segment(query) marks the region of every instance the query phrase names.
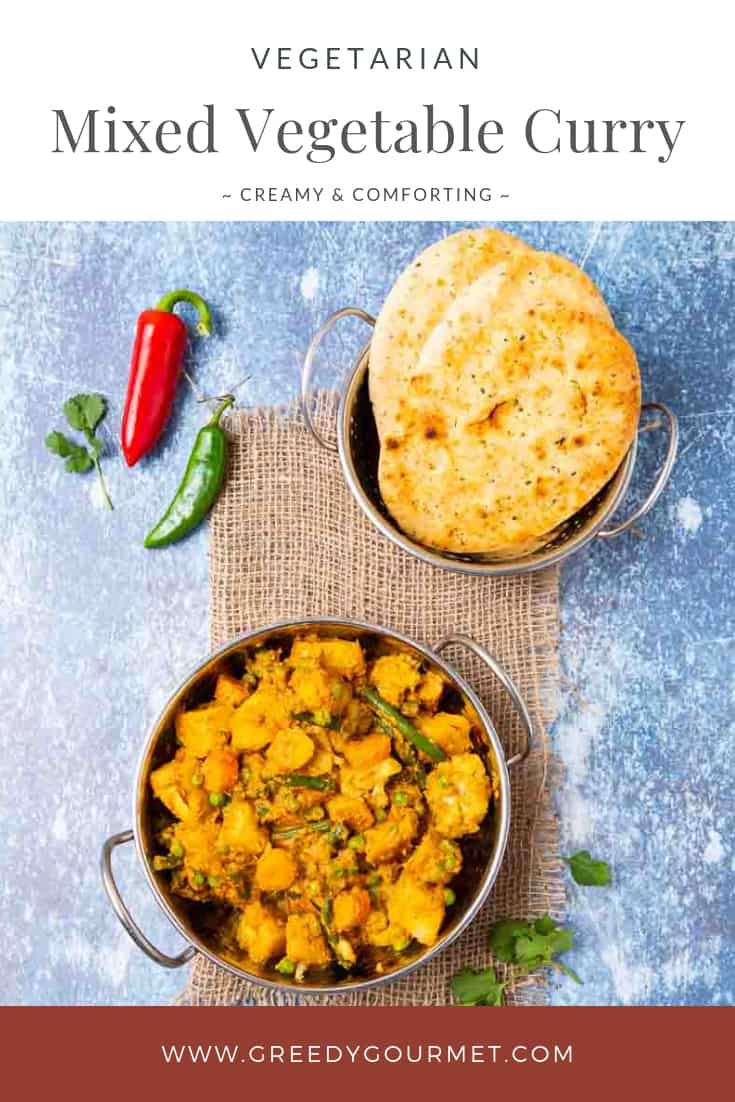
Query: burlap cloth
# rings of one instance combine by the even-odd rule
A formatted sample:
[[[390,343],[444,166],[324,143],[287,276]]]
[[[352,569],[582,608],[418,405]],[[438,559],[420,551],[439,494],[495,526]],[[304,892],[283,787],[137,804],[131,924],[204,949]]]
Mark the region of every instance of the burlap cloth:
[[[362,514],[344,482],[338,457],[321,449],[304,428],[294,407],[235,412],[225,421],[232,443],[228,481],[212,515],[210,538],[211,640],[217,646],[243,631],[281,619],[328,615],[360,619],[397,630],[429,646],[457,630],[486,645],[512,674],[529,704],[538,734],[530,756],[511,772],[512,810],[510,838],[503,865],[486,906],[457,943],[406,978],[356,995],[297,1001],[352,1005],[444,1005],[451,1002],[449,982],[461,966],[483,967],[493,962],[488,950],[488,930],[493,922],[503,917],[527,918],[547,911],[560,916],[564,903],[557,826],[550,800],[552,765],[545,727],[553,717],[558,685],[558,574],[556,570],[509,578],[477,578],[439,570],[412,558],[380,535]],[[236,978],[199,955],[180,1002],[187,1005],[280,1004],[295,1001]],[[458,649],[446,655],[480,692],[505,746],[516,750],[522,743],[521,727],[506,696],[482,664]],[[543,982],[525,980],[506,993],[509,1003],[546,1002]],[[334,429],[336,407],[334,395],[323,391],[316,398],[317,421],[328,434]]]

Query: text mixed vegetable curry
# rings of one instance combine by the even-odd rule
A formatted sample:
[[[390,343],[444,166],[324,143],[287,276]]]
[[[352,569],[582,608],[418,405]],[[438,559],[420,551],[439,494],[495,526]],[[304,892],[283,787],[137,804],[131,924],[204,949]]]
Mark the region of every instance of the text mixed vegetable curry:
[[[290,646],[261,649],[246,655],[243,676],[219,673],[211,702],[179,712],[175,720],[178,745],[174,758],[154,770],[150,779],[153,792],[173,816],[156,834],[166,853],[152,858],[155,870],[170,870],[172,892],[188,899],[218,905],[218,942],[226,953],[244,956],[259,970],[268,964],[297,981],[327,969],[383,973],[394,969],[403,953],[436,943],[455,898],[451,885],[462,869],[462,853],[458,840],[477,833],[487,816],[492,793],[492,775],[474,718],[443,674],[411,653],[393,650],[370,656],[358,641],[309,635],[297,637]]]

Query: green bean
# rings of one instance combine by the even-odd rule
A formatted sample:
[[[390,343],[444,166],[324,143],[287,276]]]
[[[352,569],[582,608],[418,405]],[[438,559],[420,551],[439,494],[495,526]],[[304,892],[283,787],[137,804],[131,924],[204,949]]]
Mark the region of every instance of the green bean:
[[[339,731],[341,724],[339,717],[332,717],[330,713],[325,710],[320,710],[316,712],[300,712],[292,714],[292,718],[300,722],[309,724],[321,727],[335,731]]]
[[[285,783],[292,787],[299,788],[304,788],[316,790],[326,790],[334,787],[334,780],[328,775],[313,776],[297,774],[289,774],[284,777]]]
[[[394,707],[382,698],[375,690],[366,686],[362,691],[363,697],[377,714],[381,714],[393,722],[400,733],[418,749],[434,761],[439,762],[446,760],[447,756],[441,747],[420,733],[414,725]]]

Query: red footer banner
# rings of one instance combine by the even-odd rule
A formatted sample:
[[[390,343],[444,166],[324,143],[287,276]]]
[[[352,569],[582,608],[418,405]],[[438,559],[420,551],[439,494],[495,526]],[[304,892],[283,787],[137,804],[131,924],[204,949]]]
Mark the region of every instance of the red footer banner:
[[[208,1090],[226,1089],[238,1095],[257,1090],[259,1099],[284,1097],[289,1090],[318,1091],[319,1100],[374,1097],[377,1090],[394,1099],[404,1091],[421,1090],[423,1097],[452,1099],[451,1090],[510,1091],[525,1100],[531,1091],[551,1090],[567,1099],[612,1097],[626,1091],[634,1099],[665,1092],[668,1099],[690,1098],[708,1088],[721,1098],[730,1074],[735,1017],[732,1008],[493,1008],[394,1009],[368,1008],[90,1008],[0,1007],[4,1082],[22,1084],[24,1096],[32,1099],[73,1086],[75,1101],[142,1097],[209,1098]]]

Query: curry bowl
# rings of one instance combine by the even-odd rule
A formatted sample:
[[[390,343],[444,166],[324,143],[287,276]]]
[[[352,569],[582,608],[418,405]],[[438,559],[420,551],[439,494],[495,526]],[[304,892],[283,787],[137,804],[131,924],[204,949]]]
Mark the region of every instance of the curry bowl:
[[[319,445],[327,451],[338,453],[348,488],[368,519],[382,535],[411,555],[436,567],[466,574],[494,576],[521,574],[539,570],[562,561],[595,539],[611,539],[630,529],[650,511],[661,495],[672,473],[678,448],[678,421],[672,410],[661,402],[644,402],[641,413],[661,415],[659,421],[641,418],[639,433],[665,425],[668,435],[668,447],[662,466],[646,498],[626,520],[616,524],[610,521],[625,499],[634,473],[638,443],[636,437],[612,478],[579,512],[517,554],[458,554],[437,550],[415,541],[398,526],[383,501],[378,482],[379,440],[368,389],[370,346],[369,341],[357,357],[340,395],[337,417],[336,442],[326,437],[313,419],[311,404],[311,384],[317,351],[325,337],[342,318],[355,317],[372,327],[376,323],[374,317],[359,307],[347,307],[333,313],[317,331],[304,357],[301,373],[300,405],[304,423]]]
[[[511,816],[509,770],[525,760],[534,731],[528,708],[510,676],[486,649],[465,635],[451,635],[431,648],[388,629],[353,620],[320,618],[276,623],[240,636],[202,661],[174,691],[146,736],[134,783],[133,827],[106,840],[102,854],[102,879],[112,907],[135,944],[157,963],[171,969],[185,964],[198,952],[237,977],[283,992],[320,995],[349,993],[399,979],[434,957],[457,938],[477,914],[490,893],[502,863],[508,836]],[[415,943],[391,965],[373,968],[365,964],[346,974],[337,968],[310,974],[303,983],[280,973],[273,964],[255,965],[249,957],[224,944],[219,936],[224,918],[213,904],[186,899],[172,892],[167,874],[154,868],[158,834],[167,811],[151,791],[151,773],[170,758],[176,745],[175,722],[178,713],[211,699],[215,679],[222,673],[237,675],[244,670],[245,655],[263,647],[286,647],[296,639],[315,633],[320,640],[336,639],[358,641],[366,654],[405,653],[420,664],[421,669],[438,672],[456,707],[471,718],[473,744],[482,754],[491,783],[493,797],[478,830],[458,839],[462,855],[462,869],[452,883],[454,900],[435,942],[428,947]],[[148,884],[161,909],[188,944],[181,953],[172,957],[156,948],[135,922],[117,887],[112,870],[112,855],[116,847],[133,840]],[[484,663],[508,694],[519,716],[524,736],[523,749],[507,757],[489,713],[468,681],[441,655],[450,647],[466,649]]]

